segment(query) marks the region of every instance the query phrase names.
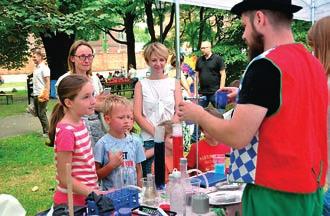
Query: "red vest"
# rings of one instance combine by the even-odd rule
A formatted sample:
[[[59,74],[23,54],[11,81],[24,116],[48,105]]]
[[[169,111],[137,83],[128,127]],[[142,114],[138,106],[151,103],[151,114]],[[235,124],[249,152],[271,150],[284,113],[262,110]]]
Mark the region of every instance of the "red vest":
[[[258,148],[255,184],[276,190],[297,193],[308,193],[315,192],[319,187],[324,185],[327,171],[327,84],[325,72],[318,60],[314,57],[300,44],[291,44],[277,47],[266,55],[281,72],[281,101],[280,106],[277,112],[270,116],[265,118],[259,129],[259,144]]]

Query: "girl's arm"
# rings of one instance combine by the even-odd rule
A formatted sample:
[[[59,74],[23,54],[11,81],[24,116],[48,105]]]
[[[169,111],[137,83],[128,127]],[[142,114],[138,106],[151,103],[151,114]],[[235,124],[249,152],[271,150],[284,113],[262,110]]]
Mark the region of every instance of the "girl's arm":
[[[109,159],[109,163],[102,167],[101,163],[95,162],[97,175],[99,179],[102,179],[108,176],[113,170],[117,168],[122,164],[123,160],[122,154],[121,150],[120,152],[113,153],[110,151],[108,155]]]
[[[61,187],[67,188],[67,179],[66,164],[68,163],[72,164],[72,152],[57,152],[57,160],[56,167],[58,175],[59,181],[59,183]],[[73,190],[74,193],[86,196],[86,197],[93,191],[97,193],[100,193],[100,191],[96,191],[93,189],[81,183],[81,182],[74,178],[72,178],[72,182]]]
[[[134,96],[134,117],[139,126],[148,133],[154,136],[155,127],[154,129],[154,127],[147,119],[143,114],[142,109],[143,111],[143,105],[142,90],[142,86],[140,82],[137,82],[136,87],[135,85]]]
[[[136,165],[137,179],[137,186],[142,187],[142,181],[141,183],[142,175],[142,168],[141,163],[137,163]]]
[[[179,104],[182,100],[182,94],[180,84],[177,80],[175,83],[175,90],[174,94],[175,100],[175,113],[172,119],[173,122],[176,123],[180,122],[180,121],[177,115]]]

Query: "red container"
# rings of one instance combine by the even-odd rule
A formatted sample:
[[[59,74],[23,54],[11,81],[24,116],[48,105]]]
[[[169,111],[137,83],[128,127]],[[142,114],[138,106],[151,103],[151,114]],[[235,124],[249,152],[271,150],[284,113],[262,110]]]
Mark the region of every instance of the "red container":
[[[178,171],[180,168],[180,158],[184,157],[183,156],[183,137],[181,136],[173,136],[173,168],[176,168]]]
[[[159,207],[165,211],[170,211],[170,204],[160,204]]]

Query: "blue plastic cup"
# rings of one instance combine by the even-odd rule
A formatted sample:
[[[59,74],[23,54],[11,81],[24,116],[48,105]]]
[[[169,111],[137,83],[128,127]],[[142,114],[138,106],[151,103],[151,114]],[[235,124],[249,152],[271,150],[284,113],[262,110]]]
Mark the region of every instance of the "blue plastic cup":
[[[228,99],[227,94],[229,93],[222,91],[217,91],[215,94],[215,98],[216,108],[219,109],[225,109],[228,102]]]

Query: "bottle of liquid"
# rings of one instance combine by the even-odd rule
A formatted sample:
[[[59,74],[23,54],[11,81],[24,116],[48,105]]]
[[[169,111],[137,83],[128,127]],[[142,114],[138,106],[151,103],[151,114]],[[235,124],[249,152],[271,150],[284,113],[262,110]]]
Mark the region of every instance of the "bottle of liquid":
[[[164,142],[165,130],[164,126],[159,126],[155,127],[155,133],[154,140],[155,144],[154,149],[154,160],[155,180],[156,186],[158,190],[163,190],[165,187],[165,144]]]
[[[143,197],[142,201],[144,204],[152,206],[155,205],[155,201],[157,196],[156,188],[155,187],[154,178],[152,174],[147,174],[147,176],[144,183],[143,184],[144,189],[143,190]]]
[[[170,195],[170,205],[171,211],[172,211],[176,212],[178,216],[182,216],[185,215],[185,190],[182,184],[180,171],[179,173],[177,170],[177,172],[173,172],[174,178],[172,188]]]
[[[173,143],[173,168],[175,168],[179,169],[180,158],[184,157],[183,156],[183,140],[182,129],[182,125],[180,124],[174,124],[172,125],[173,131],[172,135]]]

